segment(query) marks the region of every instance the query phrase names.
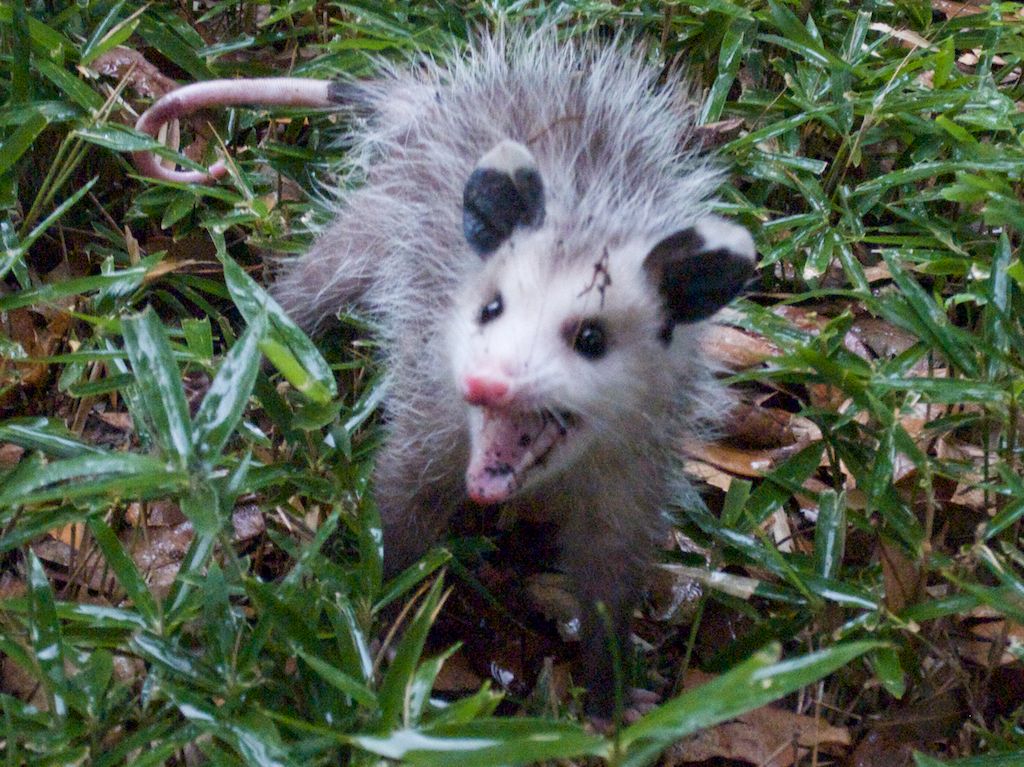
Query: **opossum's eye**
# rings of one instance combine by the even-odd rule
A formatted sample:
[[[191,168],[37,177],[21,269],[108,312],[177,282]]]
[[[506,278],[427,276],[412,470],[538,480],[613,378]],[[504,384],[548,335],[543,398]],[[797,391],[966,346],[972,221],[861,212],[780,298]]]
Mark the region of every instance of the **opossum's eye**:
[[[465,185],[463,199],[463,229],[466,240],[479,255],[485,258],[510,237],[516,226],[540,226],[544,217],[544,196],[543,185],[532,154],[521,144],[507,140],[501,142],[481,158]]]
[[[587,320],[580,323],[572,342],[574,350],[586,359],[595,360],[604,356],[607,350],[607,337],[603,324],[596,320]]]
[[[742,291],[753,273],[756,255],[751,235],[742,227],[715,216],[706,216],[694,226],[679,231],[661,240],[646,257],[644,266],[662,297],[668,317],[661,339],[666,342],[671,341],[672,329],[676,324],[695,322],[708,318]]]
[[[503,312],[503,300],[500,293],[496,293],[492,300],[481,307],[479,318],[479,323],[482,325],[488,323],[500,316]]]

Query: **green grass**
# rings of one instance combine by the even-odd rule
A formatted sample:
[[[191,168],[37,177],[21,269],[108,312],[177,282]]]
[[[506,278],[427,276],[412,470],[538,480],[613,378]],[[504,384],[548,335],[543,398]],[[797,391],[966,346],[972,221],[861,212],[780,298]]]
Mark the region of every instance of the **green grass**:
[[[961,701],[961,722],[934,738],[907,741],[964,765],[1011,765],[1024,758],[1021,708],[997,705],[999,678],[1024,674],[1019,644],[1012,663],[998,664],[1004,643],[1024,624],[1020,415],[1024,361],[1024,265],[1021,261],[1024,26],[1010,2],[948,19],[925,3],[757,2],[513,4],[506,14],[524,23],[557,19],[566,32],[624,27],[647,41],[653,60],[683,59],[706,97],[703,121],[742,120],[719,151],[732,170],[721,210],[751,227],[762,255],[759,289],[742,305],[738,324],[775,345],[779,354],[732,377],[741,397],[774,399],[814,424],[821,436],[753,482],[735,477],[727,494],[708,490],[708,509],[679,509],[679,529],[710,552],[708,559],[667,555],[674,563],[754,579],[754,595],[708,587],[683,627],[659,626],[665,644],[645,654],[644,669],[674,675],[682,658],[722,675],[708,687],[669,700],[611,737],[590,733],[564,708],[546,718],[528,701],[505,702],[493,687],[444,703],[429,694],[445,659],[426,640],[457,568],[441,548],[392,582],[382,580],[379,521],[365,489],[375,450],[379,375],[367,340],[318,351],[264,293],[271,255],[301,252],[328,215],[322,193],[346,159],[329,116],[239,109],[214,117],[205,159],[223,141],[234,157],[228,181],[203,189],[134,178],[126,152],[154,144],[131,130],[126,104],[146,105],[133,83],[96,72],[116,45],[125,45],[180,82],[228,76],[366,74],[374,57],[401,58],[417,50],[445,57],[479,25],[494,23],[494,3],[346,3],[212,4],[203,16],[186,17],[177,4],[17,2],[0,7],[0,448],[21,448],[0,465],[0,639],[0,744],[4,764],[174,765],[196,748],[214,765],[372,764],[384,757],[425,764],[493,765],[597,757],[615,765],[653,764],[668,744],[717,722],[805,689],[802,710],[865,734],[874,722],[925,709],[945,690]],[[171,499],[195,529],[171,584],[158,587],[135,554],[149,530],[130,514]],[[966,659],[967,615],[983,607],[1000,620],[988,660]],[[256,550],[239,546],[231,512],[244,503],[260,508],[268,526]],[[864,355],[854,342],[867,317],[909,340],[891,352]],[[713,615],[740,627],[735,638],[701,654],[700,632]],[[113,447],[94,413],[130,413],[134,438]],[[63,570],[37,546],[59,530],[75,555]],[[778,546],[768,524],[787,518],[801,547]],[[894,33],[914,32],[927,45],[905,46]],[[396,612],[405,609],[402,632],[389,633]]]

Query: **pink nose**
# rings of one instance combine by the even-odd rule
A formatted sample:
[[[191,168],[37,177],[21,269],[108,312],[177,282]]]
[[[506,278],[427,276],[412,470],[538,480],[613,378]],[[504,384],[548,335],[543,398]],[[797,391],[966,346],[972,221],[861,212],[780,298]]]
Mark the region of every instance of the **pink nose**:
[[[470,375],[463,379],[463,395],[466,402],[476,406],[499,406],[507,402],[509,391],[509,385],[505,380],[483,376],[476,376]]]

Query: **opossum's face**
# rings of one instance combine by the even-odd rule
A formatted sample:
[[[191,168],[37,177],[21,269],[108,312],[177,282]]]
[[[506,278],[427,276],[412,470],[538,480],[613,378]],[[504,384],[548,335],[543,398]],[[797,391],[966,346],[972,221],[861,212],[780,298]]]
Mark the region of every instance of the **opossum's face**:
[[[485,260],[484,269],[460,295],[449,341],[455,381],[469,407],[470,459],[466,475],[468,497],[481,504],[499,503],[570,468],[602,438],[613,445],[624,430],[637,431],[671,401],[679,384],[679,366],[668,361],[675,326],[706,318],[734,296],[750,276],[754,260],[752,241],[744,229],[713,218],[659,240],[641,237],[623,242],[605,242],[579,257],[579,250],[567,258],[566,247],[587,248],[585,243],[564,243],[554,226],[545,226],[543,185],[527,149],[505,141],[483,158],[466,186],[464,219],[467,239]]]

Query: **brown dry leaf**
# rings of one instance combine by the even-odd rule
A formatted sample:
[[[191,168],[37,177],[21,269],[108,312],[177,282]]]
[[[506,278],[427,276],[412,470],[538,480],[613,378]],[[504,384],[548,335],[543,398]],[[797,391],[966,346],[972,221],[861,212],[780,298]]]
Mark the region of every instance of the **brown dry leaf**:
[[[147,271],[144,277],[144,284],[149,284],[159,280],[166,275],[181,271],[188,272],[190,267],[194,266],[200,262],[187,259],[181,260],[177,260],[169,258],[165,258]]]
[[[914,750],[922,750],[925,745],[910,728],[890,727],[869,732],[859,743],[849,759],[849,767],[910,767],[914,764],[913,755]]]
[[[798,714],[770,706],[765,706],[743,715],[734,720],[703,731],[693,737],[677,743],[666,752],[661,763],[666,767],[675,767],[716,758],[737,760],[762,767],[790,767],[816,746],[820,752],[841,756],[852,743],[848,728],[832,726],[817,718]],[[689,689],[709,681],[713,676],[691,669],[685,676],[685,687]]]
[[[892,275],[887,265],[883,263],[873,266],[865,267],[864,271],[866,279],[870,283],[892,280]]]
[[[759,450],[746,450],[729,446],[719,442],[708,442],[686,441],[682,447],[683,453],[689,457],[723,469],[731,475],[755,478],[760,477],[774,466],[777,459],[777,451]]]
[[[825,384],[812,384],[807,386],[808,398],[811,405],[816,408],[827,410],[842,411],[847,400],[845,393],[840,388]]]
[[[749,403],[742,402],[736,404],[730,411],[722,427],[725,438],[738,447],[763,449],[792,447],[799,444],[800,447],[821,438],[820,429],[808,419],[779,408],[757,406]]]
[[[474,671],[464,651],[460,650],[446,660],[434,683],[433,691],[452,694],[464,694],[474,692],[480,688],[484,681],[482,677]]]
[[[849,332],[854,335],[878,357],[887,358],[894,357],[906,351],[916,344],[919,340],[915,335],[884,320],[868,316],[856,318]],[[923,375],[927,370],[927,360],[925,364]]]
[[[916,603],[920,598],[924,584],[919,562],[910,558],[899,546],[879,538],[878,549],[878,556],[882,566],[886,606],[892,613],[898,613],[907,605]]]
[[[81,538],[76,541],[79,547],[74,547],[54,537],[47,537],[31,544],[32,551],[42,561],[50,565],[49,572],[51,579],[60,587],[71,585],[108,595],[114,593],[118,588],[115,577],[102,566],[102,560],[96,557],[94,552],[87,552],[80,548]]]
[[[157,598],[165,596],[176,576],[182,560],[194,537],[192,525],[188,520],[179,523],[147,527],[144,535],[137,535],[129,548],[132,558]],[[246,542],[265,532],[265,520],[259,508],[251,503],[235,509],[232,515],[233,539],[236,543]],[[164,507],[167,514],[172,515],[178,510],[171,503],[170,508]]]
[[[959,649],[961,656],[967,658],[984,667],[991,665],[994,659],[997,665],[1006,665],[1020,662],[1018,658],[1006,649],[1008,643],[1012,642],[1018,645],[1024,645],[1024,625],[1008,620],[998,611],[988,606],[982,605],[975,608],[968,614],[960,619],[971,638],[964,642]],[[1001,644],[1001,653],[998,658],[993,658],[997,643]]]
[[[144,505],[139,502],[131,503],[125,513],[125,519],[131,526],[139,526],[144,524],[148,527],[163,527],[179,525],[187,519],[176,503],[168,500],[156,500]]]
[[[694,480],[698,481],[726,492],[734,480],[732,475],[704,461],[688,460],[684,464],[684,470],[687,476]]]
[[[128,507],[124,518],[134,527],[127,531],[126,548],[150,588],[159,599],[165,596],[194,537],[192,526],[174,502],[158,501],[149,504],[143,517],[143,505],[136,502]],[[84,528],[80,523],[60,528],[32,545],[33,552],[43,561],[62,569],[55,573],[60,580],[80,585],[106,596],[115,604],[123,595],[111,573],[102,566],[102,560],[94,556],[91,549],[82,547]],[[265,532],[265,519],[255,502],[238,505],[232,516],[234,542],[244,545]]]
[[[24,580],[8,570],[0,574],[0,601],[19,598],[25,595],[27,590]]]
[[[791,428],[793,414],[781,409],[756,407],[751,404],[742,402],[736,404],[730,411],[723,426],[724,431],[731,442],[744,447],[766,449],[792,445],[797,439]]]
[[[702,148],[709,149],[723,145],[738,136],[744,124],[744,118],[732,118],[698,126],[695,131],[697,140]]]
[[[147,249],[151,252],[162,250],[166,252],[165,259],[189,267],[188,273],[209,276],[215,276],[221,274],[222,268],[216,258],[216,250],[209,238],[204,238],[197,233],[193,232],[177,239],[166,235],[159,234],[151,235],[146,240]]]
[[[743,370],[760,364],[767,359],[781,354],[779,349],[764,338],[740,329],[724,325],[712,325],[701,339],[701,350],[719,364],[731,370]]]
[[[957,2],[953,0],[932,0],[931,4],[932,8],[944,14],[948,19],[985,13],[986,9],[981,4],[970,2]]]
[[[935,440],[934,451],[937,457],[945,462],[973,465],[977,471],[963,471],[958,477],[958,484],[948,500],[952,503],[979,513],[986,512],[991,508],[994,498],[986,498],[984,490],[979,487],[983,482],[983,468],[985,460],[985,452],[982,447],[965,442],[948,433]]]
[[[977,513],[985,512],[993,505],[987,497],[984,490],[971,483],[959,483],[956,490],[949,500],[952,503],[966,508]]]
[[[933,744],[949,741],[970,717],[961,696],[956,690],[949,688],[923,697],[911,704],[889,709],[880,715],[857,745],[847,762],[848,767],[912,767],[913,763],[912,751],[933,752]]]
[[[816,335],[828,322],[828,317],[817,309],[783,304],[772,307],[772,313],[787,320],[800,330]]]
[[[24,670],[7,655],[0,659],[0,691],[17,699],[36,707],[37,711],[48,711],[48,698],[45,688],[37,682],[34,676]]]
[[[6,331],[10,339],[19,345],[27,357],[40,358],[52,355],[64,341],[72,320],[67,312],[49,307],[14,308],[7,313]],[[49,374],[49,366],[42,362],[10,360],[5,358],[0,363],[0,389],[9,386],[12,394],[18,386],[34,388],[44,384]],[[69,308],[71,303],[64,302]]]
[[[67,524],[63,527],[49,532],[55,539],[64,543],[70,546],[76,546],[83,538],[85,531],[85,524],[81,522]]]
[[[23,457],[25,452],[24,448],[14,444],[8,443],[0,443],[0,468],[11,468],[17,465]]]
[[[165,75],[141,54],[134,50],[123,46],[118,46],[96,58],[91,66],[96,73],[119,80],[126,79],[128,87],[139,96],[154,100],[179,87],[178,83]]]
[[[981,48],[976,48],[961,54],[957,60],[960,65],[966,68],[970,68],[976,66],[979,62],[984,52]],[[1006,60],[997,55],[992,57],[992,63],[997,66],[1001,67],[1006,65]]]
[[[130,413],[122,411],[120,412],[107,412],[97,410],[94,414],[105,424],[125,434],[131,434],[134,430],[134,422]]]

